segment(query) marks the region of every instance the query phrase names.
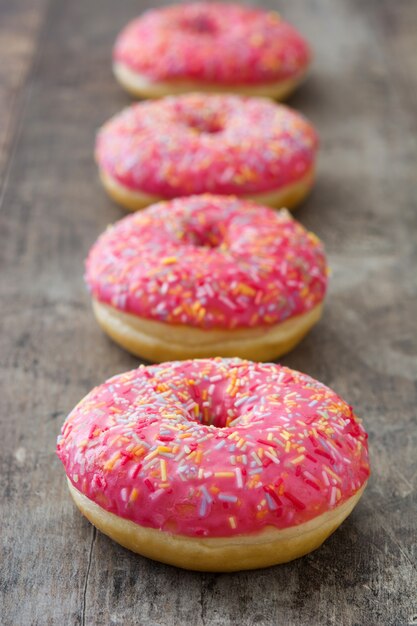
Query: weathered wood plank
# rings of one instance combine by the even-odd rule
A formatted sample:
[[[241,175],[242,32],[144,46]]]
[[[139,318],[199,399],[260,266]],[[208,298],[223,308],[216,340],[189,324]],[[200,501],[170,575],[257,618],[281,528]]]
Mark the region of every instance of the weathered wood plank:
[[[15,89],[27,99],[17,128],[8,103],[0,99],[0,112],[10,116],[8,140],[0,139],[10,163],[1,206],[0,264],[7,269],[1,280],[2,429],[0,463],[2,554],[0,561],[1,621],[5,624],[120,624],[224,626],[326,624],[417,624],[415,532],[416,476],[416,334],[415,230],[416,221],[414,181],[417,159],[415,107],[417,5],[411,0],[400,3],[321,0],[299,3],[283,2],[279,8],[305,32],[316,49],[316,62],[310,79],[290,102],[309,116],[321,131],[322,147],[318,185],[297,217],[320,235],[326,243],[333,273],[324,320],[284,363],[307,372],[335,388],[354,405],[369,430],[374,475],[361,503],[339,531],[317,552],[293,563],[263,571],[226,575],[195,574],[137,558],[94,531],[70,504],[61,467],[54,455],[55,439],[66,412],[94,385],[138,362],[107,340],[94,323],[82,281],[82,264],[89,247],[104,227],[122,214],[100,190],[92,157],[93,136],[98,125],[129,101],[112,79],[109,62],[111,45],[118,30],[145,2],[101,0],[56,0],[43,18],[41,3],[21,13],[21,24],[31,24],[31,33],[42,30],[32,68]],[[13,42],[13,31],[28,56],[33,54],[23,26],[11,24],[7,35]]]
[[[44,15],[46,0],[37,0],[33,2],[29,0],[16,0],[12,2],[1,0],[0,5],[0,57],[3,61],[0,66],[0,186],[2,182],[8,157],[13,154],[13,138],[17,137],[17,132],[22,109],[24,104],[23,88],[26,83],[35,60],[34,53],[37,46],[39,31]]]

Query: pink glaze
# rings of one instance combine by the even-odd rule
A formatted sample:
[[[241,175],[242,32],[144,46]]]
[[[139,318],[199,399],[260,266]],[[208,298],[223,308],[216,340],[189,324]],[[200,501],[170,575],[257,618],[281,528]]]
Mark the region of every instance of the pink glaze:
[[[331,390],[308,376],[275,364],[261,364],[235,359],[211,359],[166,363],[137,369],[114,377],[95,389],[77,405],[64,424],[56,449],[72,484],[82,493],[108,511],[141,525],[190,536],[215,537],[254,533],[267,526],[282,528],[298,525],[340,505],[356,493],[369,476],[367,434],[349,406]]]
[[[229,328],[265,326],[276,324],[294,316],[307,312],[323,300],[327,282],[326,261],[323,248],[316,236],[308,232],[284,210],[280,212],[232,197],[203,195],[183,198],[156,204],[144,211],[130,215],[109,228],[98,240],[91,250],[86,263],[86,280],[93,297],[122,311],[162,322],[206,328]]]
[[[162,81],[189,80],[211,84],[234,85],[253,85],[274,82],[298,77],[304,73],[310,61],[310,51],[307,43],[293,27],[283,21],[277,13],[233,4],[200,2],[196,3],[176,5],[148,11],[144,15],[133,21],[123,30],[116,41],[113,57],[115,62],[123,64],[133,71],[155,82]]]
[[[96,159],[100,169],[131,190],[166,198],[207,192],[239,195],[275,191],[300,180],[313,170],[317,145],[317,136],[312,126],[297,112],[266,99],[218,95],[187,94],[134,104],[112,118],[100,129],[96,144]]]

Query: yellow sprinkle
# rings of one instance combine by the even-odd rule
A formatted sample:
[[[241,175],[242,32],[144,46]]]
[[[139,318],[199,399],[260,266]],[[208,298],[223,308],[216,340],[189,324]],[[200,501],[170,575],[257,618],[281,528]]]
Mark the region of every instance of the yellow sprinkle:
[[[236,521],[234,517],[232,516],[229,517],[229,522],[232,529],[236,529]]]
[[[166,257],[161,260],[161,262],[163,265],[167,265],[171,264],[176,263],[177,259],[177,257],[173,256],[171,257]]]
[[[147,462],[151,460],[156,457],[159,453],[158,449],[155,450],[147,455],[145,458],[146,463]]]
[[[165,459],[161,459],[160,462],[160,467],[161,479],[164,483],[167,479],[167,470],[166,463]]]
[[[291,459],[291,463],[296,464],[300,463],[301,462],[305,459],[305,455],[301,455],[293,459]]]

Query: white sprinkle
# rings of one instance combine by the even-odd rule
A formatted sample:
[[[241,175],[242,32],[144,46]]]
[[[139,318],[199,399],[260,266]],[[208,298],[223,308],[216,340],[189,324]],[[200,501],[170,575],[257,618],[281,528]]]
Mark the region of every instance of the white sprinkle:
[[[229,494],[221,493],[218,494],[218,499],[222,501],[235,503],[238,499],[237,496]]]
[[[236,468],[235,470],[236,478],[236,484],[239,489],[243,488],[243,479],[242,472],[240,468]]]
[[[200,517],[204,517],[206,513],[207,509],[207,500],[203,498],[202,497],[200,504],[199,511],[199,515]]]
[[[256,453],[255,451],[251,451],[250,456],[254,459],[255,463],[259,466],[262,466],[262,463],[259,457]]]
[[[212,503],[213,500],[207,489],[203,484],[200,488],[200,490],[208,503]]]
[[[266,450],[264,450],[264,455],[266,456],[276,464],[278,464],[280,463],[279,459],[270,452]]]
[[[336,502],[336,498],[337,490],[335,486],[333,486],[330,492],[330,499],[329,503],[332,508],[334,506]]]

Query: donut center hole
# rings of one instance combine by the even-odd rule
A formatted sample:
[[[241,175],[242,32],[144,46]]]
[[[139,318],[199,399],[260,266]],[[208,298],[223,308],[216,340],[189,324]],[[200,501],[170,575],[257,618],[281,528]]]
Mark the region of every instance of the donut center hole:
[[[223,237],[218,227],[214,226],[210,227],[199,225],[189,225],[184,231],[182,239],[185,243],[193,245],[195,247],[209,248],[213,249],[219,247],[223,241]]]
[[[199,134],[215,134],[223,131],[223,126],[220,121],[220,120],[213,116],[211,117],[207,116],[189,115],[185,122],[188,128]]]
[[[213,20],[209,16],[202,14],[198,14],[187,18],[181,21],[180,25],[182,29],[189,32],[193,34],[204,35],[212,35],[217,32],[217,27]]]
[[[220,429],[228,427],[231,421],[233,421],[233,417],[229,416],[220,404],[216,406],[207,407],[207,399],[204,399],[197,390],[197,394],[194,396],[194,400],[198,408],[198,414],[196,408],[190,415],[191,420],[202,424]]]
[[[224,118],[220,112],[212,110],[209,108],[201,108],[200,110],[189,107],[183,107],[179,106],[177,113],[179,122],[196,133],[209,135],[219,133],[224,130]]]

